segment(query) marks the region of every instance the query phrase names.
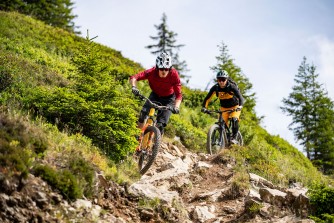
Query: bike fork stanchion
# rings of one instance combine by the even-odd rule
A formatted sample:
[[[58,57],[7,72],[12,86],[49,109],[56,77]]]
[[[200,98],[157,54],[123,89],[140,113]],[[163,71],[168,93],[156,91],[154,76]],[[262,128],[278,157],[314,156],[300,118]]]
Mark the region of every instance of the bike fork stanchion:
[[[154,138],[154,133],[152,132],[150,132],[148,136],[147,145],[146,143],[147,147],[148,149],[150,147],[152,143],[152,139]]]
[[[219,132],[220,133],[219,140],[219,145],[218,143],[219,147],[222,147],[223,143],[224,137],[223,133],[224,129],[220,129]]]

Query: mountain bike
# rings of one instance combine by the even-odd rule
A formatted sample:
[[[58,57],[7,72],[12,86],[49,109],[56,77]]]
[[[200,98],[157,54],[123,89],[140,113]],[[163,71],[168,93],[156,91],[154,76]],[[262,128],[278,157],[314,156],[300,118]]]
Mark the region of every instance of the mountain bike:
[[[210,127],[208,132],[207,135],[207,152],[212,155],[212,154],[216,154],[223,149],[231,146],[232,128],[232,122],[230,117],[228,120],[229,126],[227,126],[227,125],[223,119],[223,113],[226,112],[231,113],[237,110],[238,109],[231,109],[223,111],[219,110],[209,110],[206,112],[210,114],[214,113],[218,113],[219,114],[218,119],[218,121]],[[238,145],[242,146],[243,144],[243,138],[240,132],[238,131],[236,138],[237,144]]]
[[[145,120],[145,122],[141,131],[141,135],[139,138],[139,146],[135,153],[137,159],[139,171],[142,175],[146,173],[146,171],[150,168],[154,161],[158,153],[161,143],[161,135],[160,131],[156,126],[156,121],[157,111],[162,110],[169,110],[169,107],[159,105],[153,102],[148,98],[140,94],[136,96],[138,96],[142,100],[147,100],[150,106],[150,110],[148,116]]]

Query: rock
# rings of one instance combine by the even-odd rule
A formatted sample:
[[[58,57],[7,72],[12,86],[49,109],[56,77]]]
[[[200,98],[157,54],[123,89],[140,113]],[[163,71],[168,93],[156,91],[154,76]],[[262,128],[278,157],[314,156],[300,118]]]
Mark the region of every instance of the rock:
[[[195,222],[201,222],[201,223],[213,218],[215,218],[215,215],[208,210],[210,209],[206,206],[196,206],[193,211],[192,213],[192,217]]]
[[[32,199],[35,201],[38,206],[38,207],[42,209],[48,205],[49,201],[45,193],[39,191],[35,192],[32,196]]]
[[[79,209],[91,209],[92,207],[92,202],[87,200],[79,199],[78,199],[72,204],[74,208]]]
[[[140,212],[140,219],[143,221],[150,221],[154,216],[154,211],[152,209],[144,208],[146,209],[142,209],[138,212]]]
[[[223,190],[219,189],[215,189],[214,191],[211,191],[200,194],[198,194],[192,199],[195,200],[200,200],[211,201],[215,202],[219,200],[218,199],[221,195]]]
[[[134,195],[138,197],[143,197],[154,200],[153,199],[157,198],[163,203],[172,204],[173,200],[178,199],[179,197],[178,193],[175,191],[169,191],[168,188],[164,187],[157,187],[148,183],[143,182],[141,183],[136,183],[130,186],[129,189],[129,193]]]
[[[269,181],[264,178],[253,173],[249,173],[250,180],[252,184],[256,187],[261,187],[261,188],[265,187],[274,188],[273,184]]]
[[[287,194],[281,191],[275,189],[265,188],[260,188],[259,192],[262,200],[265,202],[282,207],[286,202],[286,200],[285,199]]]
[[[294,212],[297,216],[304,218],[307,218],[309,216],[311,207],[310,205],[309,198],[304,194],[299,194],[299,195],[295,200],[292,205]]]
[[[259,201],[261,201],[261,197],[258,191],[257,191],[252,188],[249,190],[249,193],[247,197],[247,199],[253,199]]]
[[[232,207],[227,206],[223,208],[223,211],[228,214],[233,214],[237,213],[237,210],[236,209]]]

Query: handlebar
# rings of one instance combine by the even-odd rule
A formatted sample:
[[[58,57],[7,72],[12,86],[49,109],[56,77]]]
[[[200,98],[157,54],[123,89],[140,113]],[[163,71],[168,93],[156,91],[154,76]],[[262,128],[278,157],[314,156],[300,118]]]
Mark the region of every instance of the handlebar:
[[[135,96],[137,96],[142,100],[147,100],[149,102],[150,106],[158,110],[171,110],[171,108],[167,106],[162,106],[155,103],[150,100],[150,99],[139,93],[139,94]]]
[[[206,114],[207,113],[209,114],[216,113],[225,113],[226,112],[231,113],[235,111],[238,111],[242,110],[237,108],[235,109],[231,109],[223,111],[219,110],[207,110]]]

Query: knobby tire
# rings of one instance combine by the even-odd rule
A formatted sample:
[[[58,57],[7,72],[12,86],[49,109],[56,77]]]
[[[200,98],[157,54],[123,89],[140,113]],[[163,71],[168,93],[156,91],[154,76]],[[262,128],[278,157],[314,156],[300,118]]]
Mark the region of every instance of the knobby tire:
[[[216,154],[220,151],[225,147],[225,142],[226,138],[225,133],[221,133],[223,134],[223,138],[222,143],[220,146],[217,144],[219,142],[220,132],[221,131],[219,125],[215,124],[210,127],[210,128],[207,135],[207,152],[211,155]]]
[[[138,166],[140,174],[145,174],[149,168],[150,168],[153,163],[154,162],[159,150],[161,142],[161,136],[160,131],[157,127],[153,126],[148,126],[145,131],[144,134],[143,139],[147,133],[148,134],[152,133],[153,135],[152,143],[150,148],[147,149],[146,153],[141,152],[138,163]]]

